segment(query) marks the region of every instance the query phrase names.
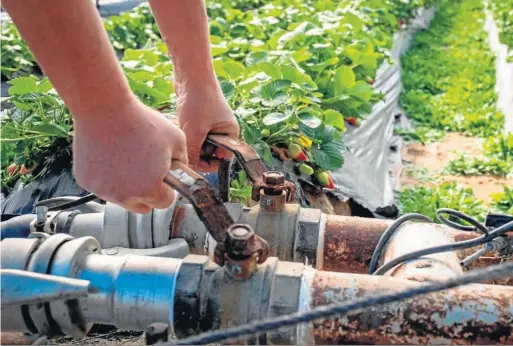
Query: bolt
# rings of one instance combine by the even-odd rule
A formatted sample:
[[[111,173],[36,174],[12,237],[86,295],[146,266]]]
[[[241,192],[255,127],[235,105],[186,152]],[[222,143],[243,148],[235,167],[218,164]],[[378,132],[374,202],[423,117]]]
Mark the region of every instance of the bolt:
[[[285,180],[283,173],[275,171],[271,171],[263,173],[263,179],[264,183],[268,185],[272,185],[276,186],[284,184]]]
[[[36,209],[36,223],[39,224],[44,224],[46,221],[47,220],[48,208],[47,206],[37,206]]]

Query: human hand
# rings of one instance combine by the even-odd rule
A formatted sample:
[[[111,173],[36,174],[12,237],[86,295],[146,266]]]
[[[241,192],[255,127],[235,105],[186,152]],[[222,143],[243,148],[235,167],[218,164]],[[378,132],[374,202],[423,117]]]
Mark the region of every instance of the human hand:
[[[204,145],[206,138],[209,133],[223,134],[236,138],[239,136],[240,131],[238,123],[220,88],[216,84],[215,88],[182,89],[178,94],[177,110],[178,120],[181,127],[186,136],[189,164],[195,169],[205,172],[212,172],[218,169],[220,159],[227,159],[232,157],[232,153],[223,148],[215,147],[211,145]]]
[[[167,208],[174,199],[174,191],[162,181],[171,167],[171,162],[174,158],[187,164],[186,145],[184,133],[162,114],[133,99],[115,109],[100,110],[86,116],[75,115],[75,131],[73,143],[73,169],[78,185],[104,199],[117,204],[131,211],[139,213],[147,213],[153,208]]]

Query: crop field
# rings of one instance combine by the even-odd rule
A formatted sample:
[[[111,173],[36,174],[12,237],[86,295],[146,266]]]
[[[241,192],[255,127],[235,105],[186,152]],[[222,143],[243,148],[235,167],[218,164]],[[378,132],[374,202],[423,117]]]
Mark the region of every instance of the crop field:
[[[236,115],[241,127],[241,138],[253,146],[270,166],[275,159],[294,161],[294,172],[319,188],[334,189],[331,174],[344,167],[344,134],[350,129],[357,129],[369,120],[373,107],[383,101],[385,95],[374,87],[376,73],[382,64],[389,61],[396,34],[407,30],[420,9],[435,6],[436,13],[428,28],[415,33],[409,49],[401,58],[403,91],[400,97],[400,105],[413,126],[411,131],[396,130],[406,143],[403,156],[406,162],[396,199],[401,213],[420,212],[434,218],[435,209],[442,207],[456,208],[482,220],[489,210],[513,214],[513,134],[504,132],[504,116],[497,107],[495,64],[496,57],[490,48],[484,26],[485,7],[490,10],[500,31],[500,40],[513,51],[513,0],[491,0],[485,3],[480,0],[339,0],[224,0],[207,2],[214,68],[225,96]],[[2,192],[7,197],[17,183],[26,184],[50,174],[57,161],[71,167],[72,116],[66,106],[42,72],[32,54],[12,23],[4,22],[2,26],[1,79],[9,84],[9,97],[2,100],[1,146]],[[147,3],[129,11],[104,19],[104,25],[132,89],[140,100],[170,117],[174,116],[176,99],[174,93],[173,66]],[[242,172],[232,182],[231,195],[234,200],[248,202],[251,189]]]

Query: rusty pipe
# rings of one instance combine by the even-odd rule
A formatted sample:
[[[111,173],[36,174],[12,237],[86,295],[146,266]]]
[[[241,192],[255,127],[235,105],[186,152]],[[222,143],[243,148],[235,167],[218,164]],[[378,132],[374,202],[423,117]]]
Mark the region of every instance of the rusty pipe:
[[[373,308],[338,318],[325,319],[314,323],[313,332],[316,344],[328,345],[353,344],[513,344],[513,288],[504,286],[471,285],[452,290],[439,292],[421,296],[411,299]],[[342,302],[386,292],[391,292],[408,288],[419,283],[390,277],[316,271],[311,288],[311,308]]]
[[[432,247],[453,244],[455,243],[454,236],[447,227],[435,224],[415,223],[413,227],[410,226],[411,222],[407,222],[400,226],[394,233],[389,240],[383,252],[384,254],[383,264],[387,263],[399,257],[408,253]],[[441,281],[446,279],[463,273],[463,269],[460,263],[460,259],[455,251],[437,253],[408,261],[393,268],[384,275],[387,275],[417,281]]]
[[[377,243],[384,232],[391,224],[391,220],[365,218],[331,215],[326,215],[317,209],[301,208],[295,204],[286,204],[284,209],[279,212],[262,211],[259,205],[249,208],[244,207],[240,204],[228,203],[226,205],[233,219],[238,223],[243,223],[251,225],[256,234],[260,235],[273,247],[272,254],[278,256],[281,260],[301,262],[306,262],[321,270],[354,273],[367,273],[369,269],[369,263]],[[206,229],[197,216],[191,205],[179,203],[175,209],[170,228],[172,237],[186,238],[193,254],[207,254],[206,248],[211,244],[208,240]],[[455,241],[467,240],[478,236],[478,234],[453,230],[443,226],[435,226],[450,230],[450,237]],[[497,258],[491,257],[475,263],[476,267],[486,261],[492,264]],[[475,249],[457,252],[459,259],[463,258]],[[413,229],[421,223],[408,223],[407,227]],[[436,227],[432,224],[423,227]]]

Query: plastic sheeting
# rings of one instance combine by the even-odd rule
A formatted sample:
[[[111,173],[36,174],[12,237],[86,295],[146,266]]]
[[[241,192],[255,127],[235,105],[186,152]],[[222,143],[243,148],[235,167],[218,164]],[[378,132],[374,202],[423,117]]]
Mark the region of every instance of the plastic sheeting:
[[[485,29],[488,33],[488,39],[491,49],[496,54],[496,59],[495,63],[496,67],[496,83],[495,90],[498,95],[497,107],[501,110],[505,117],[505,132],[513,133],[513,63],[507,62],[508,48],[506,45],[500,43],[499,38],[499,32],[491,12],[486,10],[486,14]]]
[[[391,56],[392,63],[385,62],[378,70],[374,87],[385,94],[385,99],[374,106],[372,113],[358,128],[350,127],[344,137],[346,147],[344,167],[332,173],[336,189],[335,195],[340,198],[351,198],[358,203],[376,213],[388,216],[396,211],[394,196],[394,190],[402,168],[402,164],[400,155],[401,139],[394,135],[394,126],[401,121],[402,110],[399,105],[399,98],[403,88],[401,73],[400,57],[409,49],[412,37],[418,30],[427,28],[435,13],[434,7],[429,9],[421,9],[407,30],[403,30],[395,35]]]

